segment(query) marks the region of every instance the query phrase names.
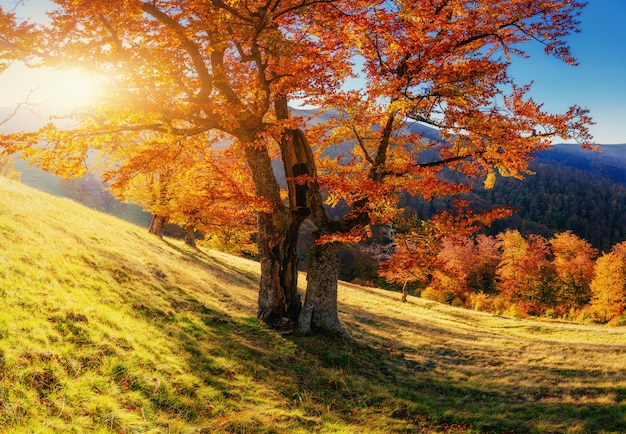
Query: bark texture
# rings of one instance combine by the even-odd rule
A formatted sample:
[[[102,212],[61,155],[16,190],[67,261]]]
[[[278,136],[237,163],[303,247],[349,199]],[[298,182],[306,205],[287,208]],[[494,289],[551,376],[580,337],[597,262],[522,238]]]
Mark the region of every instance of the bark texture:
[[[298,321],[298,330],[305,334],[317,329],[343,336],[348,337],[338,318],[337,309],[337,296],[340,243],[313,245],[309,253],[307,288],[304,305]],[[290,207],[294,216],[304,221],[310,214],[319,231],[317,235],[333,232],[332,223],[327,217],[318,181],[314,155],[305,135],[299,128],[286,133],[281,144],[281,153],[288,183]],[[284,116],[287,109],[286,102],[278,103],[276,109],[278,116]]]
[[[258,317],[269,324],[282,323],[283,318],[287,318],[294,327],[298,322],[302,305],[297,285],[299,259],[297,253],[298,236],[301,225],[310,213],[307,201],[308,181],[315,174],[313,156],[303,133],[299,130],[286,130],[280,142],[280,148],[289,191],[289,208],[280,202],[279,188],[266,150],[252,148],[247,150],[248,162],[252,170],[258,196],[272,199],[277,207],[270,213],[260,213],[259,218],[258,246],[261,264],[261,280],[258,301]],[[289,113],[286,97],[279,96],[275,103],[277,119],[288,119]]]
[[[339,259],[339,251],[342,245],[338,243],[328,243],[312,246],[309,257],[309,269],[307,277],[307,289],[303,308],[300,316],[298,330],[302,333],[309,333],[315,330],[320,330],[345,337],[350,338],[341,325],[338,316],[337,295]]]
[[[290,214],[286,209],[273,215],[264,213],[259,216],[259,225],[258,244],[261,266],[261,278],[258,299],[258,308],[257,317],[272,325],[283,318],[287,318],[293,322],[297,322],[301,309],[301,303],[300,296],[297,290],[297,270],[298,266],[297,247],[297,232],[300,224],[290,218]],[[278,226],[274,224],[275,219],[281,222]],[[284,218],[278,218],[282,214]]]

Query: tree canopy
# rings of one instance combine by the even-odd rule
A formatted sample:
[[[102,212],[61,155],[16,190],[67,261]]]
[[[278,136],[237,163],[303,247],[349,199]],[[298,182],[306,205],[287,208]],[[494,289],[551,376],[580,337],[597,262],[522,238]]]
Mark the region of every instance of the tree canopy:
[[[4,147],[36,159],[41,166],[70,175],[81,171],[91,151],[114,163],[119,160],[118,149],[123,146],[127,162],[137,161],[151,144],[154,134],[171,139],[172,150],[154,153],[149,166],[177,171],[187,170],[183,159],[170,158],[176,146],[191,147],[212,162],[217,136],[248,169],[234,163],[230,168],[248,175],[254,187],[258,227],[257,241],[262,271],[259,298],[259,317],[266,320],[288,317],[307,332],[312,324],[341,331],[336,312],[337,245],[368,237],[371,224],[390,223],[396,218],[398,193],[405,192],[428,199],[470,190],[478,178],[490,187],[496,171],[505,176],[524,177],[532,153],[548,148],[555,137],[578,140],[585,146],[591,146],[588,111],[575,106],[560,114],[550,113],[527,95],[531,86],[509,76],[510,57],[525,57],[524,46],[531,43],[543,44],[546,54],[575,65],[565,38],[576,30],[582,3],[566,0],[399,0],[395,1],[261,0],[241,2],[220,0],[128,1],[55,0],[49,23],[37,26],[17,22],[13,14],[1,12],[2,59],[28,59],[31,64],[84,68],[107,77],[108,89],[92,106],[64,115],[76,121],[72,126],[50,125],[37,132],[13,136]],[[303,318],[295,281],[297,277],[297,229],[309,214],[317,228]],[[289,113],[288,104],[297,101],[315,105],[328,121],[317,123]],[[427,141],[414,126],[422,122],[437,127],[443,141]],[[282,193],[271,163],[280,157],[287,179],[288,189]],[[327,209],[340,204],[348,209],[339,219],[328,218]],[[228,194],[214,194],[224,203],[238,203],[236,187]],[[451,170],[467,177],[457,182],[446,176]],[[118,165],[120,178],[134,165]],[[352,78],[364,83],[353,90]],[[200,158],[194,164],[211,166]],[[220,189],[234,186],[221,182]]]

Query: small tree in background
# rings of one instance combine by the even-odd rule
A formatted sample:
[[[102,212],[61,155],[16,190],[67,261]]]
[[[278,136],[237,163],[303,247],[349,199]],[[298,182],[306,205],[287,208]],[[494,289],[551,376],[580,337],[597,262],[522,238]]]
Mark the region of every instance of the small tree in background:
[[[553,262],[555,269],[560,281],[558,299],[560,304],[573,308],[577,308],[588,303],[591,297],[590,287],[590,283],[593,277],[593,260],[597,254],[597,250],[592,247],[587,241],[570,232],[563,232],[555,235],[550,241],[554,258]]]
[[[407,302],[408,288],[412,283],[424,283],[429,282],[435,269],[440,266],[436,259],[442,241],[437,236],[431,223],[426,221],[403,220],[394,227],[389,226],[382,232],[387,244],[378,244],[370,246],[366,249],[379,263],[379,274],[384,277],[390,282],[402,284],[402,301]]]
[[[500,261],[500,253],[497,247],[497,240],[493,237],[481,234],[476,237],[475,246],[475,254],[477,261],[474,268],[467,278],[469,287],[473,293],[495,294],[497,290],[496,285],[496,278],[497,266]]]
[[[615,251],[604,254],[595,261],[594,268],[594,277],[590,284],[591,296],[591,300],[589,308],[595,318],[602,322],[609,322],[618,318],[623,314],[626,307],[626,264],[623,256]]]
[[[19,180],[21,176],[21,173],[16,171],[14,167],[14,163],[10,155],[6,152],[0,149],[0,176],[10,179]]]
[[[469,276],[476,272],[478,268],[492,262],[497,255],[492,244],[483,237],[479,237],[480,244],[476,245],[473,237],[477,231],[486,226],[490,226],[494,220],[511,215],[512,211],[507,207],[497,207],[490,211],[482,213],[475,212],[467,201],[455,200],[453,210],[439,212],[429,221],[420,221],[413,219],[403,220],[403,225],[389,237],[391,243],[385,246],[384,255],[378,255],[381,260],[381,274],[390,281],[405,285],[411,282],[420,282],[427,285],[422,293],[423,297],[446,303],[464,303],[469,295]],[[486,254],[484,258],[480,258],[475,254],[478,252]]]
[[[154,215],[149,232],[162,237],[165,223],[178,225],[185,230],[185,242],[194,247],[196,233],[202,235],[201,243],[205,239],[214,247],[234,253],[257,253],[251,245],[251,236],[256,223],[254,210],[258,202],[246,167],[241,160],[233,156],[228,148],[213,149],[216,139],[201,137],[187,139],[161,134],[149,134],[144,142],[125,144],[112,147],[114,152],[108,155],[99,168],[101,177],[109,183],[111,191],[120,199],[138,204]]]

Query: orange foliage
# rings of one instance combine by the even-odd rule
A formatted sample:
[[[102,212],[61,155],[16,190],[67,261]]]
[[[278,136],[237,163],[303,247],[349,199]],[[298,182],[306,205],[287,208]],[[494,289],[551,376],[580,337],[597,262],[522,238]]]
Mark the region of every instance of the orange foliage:
[[[418,222],[406,219],[398,230],[386,235],[392,240],[392,246],[381,262],[381,274],[389,280],[400,283],[413,282],[429,282],[427,294],[434,294],[429,298],[437,300],[445,299],[451,302],[456,299],[458,303],[465,302],[472,291],[471,287],[481,287],[483,274],[495,271],[498,255],[495,242],[487,237],[479,236],[475,239],[470,237],[482,227],[479,223],[489,224],[501,214],[509,215],[507,210],[496,209],[490,212],[482,213],[467,212],[467,202],[457,201],[456,212],[446,211],[434,216],[432,221]],[[435,296],[435,292],[442,293]]]
[[[597,254],[597,250],[593,248],[587,241],[577,236],[570,232],[563,232],[555,235],[550,242],[554,256],[554,263],[555,269],[563,285],[561,297],[568,306],[580,306],[589,302],[590,292],[589,286],[593,276],[593,259]]]
[[[623,314],[626,307],[626,262],[622,256],[615,252],[610,252],[597,259],[594,266],[594,277],[590,285],[591,292],[592,296],[590,305],[590,309],[600,322],[607,322],[619,317]]]
[[[106,95],[83,112],[68,114],[81,124],[68,135],[47,127],[36,135],[49,141],[43,148],[32,139],[19,149],[45,168],[69,176],[81,172],[89,148],[107,156],[115,154],[106,143],[143,143],[145,131],[176,137],[205,137],[208,132],[220,131],[239,144],[239,158],[250,166],[256,194],[269,209],[278,209],[282,199],[268,164],[270,156],[278,154],[276,144],[284,132],[305,124],[291,119],[275,107],[296,96],[333,112],[317,129],[311,127],[309,137],[315,146],[315,162],[307,156],[309,166],[318,168],[318,177],[312,176],[311,183],[320,183],[329,205],[344,203],[352,208],[340,224],[328,222],[319,203],[308,203],[325,240],[354,242],[367,234],[369,224],[389,223],[397,216],[397,193],[404,191],[427,198],[470,191],[477,177],[492,186],[497,171],[503,176],[524,177],[532,153],[548,148],[553,137],[573,138],[590,147],[588,112],[575,106],[561,114],[550,114],[528,96],[529,85],[517,85],[509,74],[509,56],[524,56],[524,44],[541,40],[548,54],[575,65],[564,39],[577,30],[576,16],[584,4],[573,1],[521,1],[433,2],[429,0],[302,2],[298,0],[279,0],[269,8],[265,2],[180,1],[124,2],[57,0],[48,25],[23,29],[10,14],[2,13],[3,32],[11,35],[20,47],[12,56],[38,58],[45,64],[78,66],[106,75],[110,87]],[[413,123],[425,123],[437,128],[446,144],[425,140]],[[441,175],[444,167],[468,176],[468,181],[453,182]],[[367,82],[360,90],[345,90],[345,80],[355,76]],[[143,145],[125,148],[141,157]],[[343,150],[339,158],[328,151],[340,145]]]
[[[520,178],[529,173],[528,164],[532,153],[548,148],[555,137],[578,139],[585,146],[592,145],[587,126],[590,121],[587,111],[574,106],[562,114],[546,113],[542,106],[528,97],[529,86],[516,84],[508,72],[508,56],[524,55],[523,44],[539,38],[545,43],[546,51],[568,63],[575,64],[563,39],[576,30],[575,16],[582,4],[575,2],[501,2],[489,0],[467,3],[414,0],[389,2],[351,2],[349,14],[337,17],[343,24],[333,29],[347,46],[353,46],[362,61],[352,69],[367,83],[360,89],[317,93],[307,100],[326,108],[324,115],[316,119],[317,126],[308,129],[309,139],[315,143],[319,178],[327,193],[326,202],[331,206],[347,204],[353,210],[343,218],[344,225],[329,224],[326,230],[352,232],[356,226],[365,233],[369,224],[387,224],[393,221],[397,212],[397,193],[404,192],[427,199],[470,191],[479,179],[489,188],[496,181],[495,173]],[[419,124],[435,127],[446,143],[425,139]],[[462,234],[474,232],[483,221],[467,219],[467,228],[457,227]],[[451,170],[466,176],[452,178],[443,174]],[[318,221],[316,226],[323,227],[325,221]],[[441,215],[441,219],[450,220],[451,216]]]
[[[615,245],[612,250],[594,261],[596,251],[584,240],[569,232],[556,234],[550,241],[537,235],[522,236],[518,231],[507,231],[494,237],[484,235],[470,236],[448,236],[454,229],[438,233],[430,222],[423,222],[419,225],[410,226],[387,235],[393,242],[381,256],[381,247],[376,251],[381,262],[381,272],[388,280],[401,283],[417,281],[422,283],[421,297],[447,304],[464,305],[472,309],[518,317],[537,316],[554,317],[584,321],[590,319],[601,323],[622,324],[626,307],[626,241]]]
[[[165,218],[168,222],[199,231],[212,247],[233,252],[255,252],[251,238],[255,228],[255,210],[261,207],[255,195],[250,175],[240,159],[236,158],[229,149],[211,149],[213,140],[209,137],[196,136],[189,138],[152,134],[145,142],[133,144],[126,147],[118,146],[107,157],[116,156],[112,165],[101,168],[101,177],[109,183],[112,191],[116,196],[140,205],[152,213]],[[128,147],[132,148],[132,153],[128,154]]]

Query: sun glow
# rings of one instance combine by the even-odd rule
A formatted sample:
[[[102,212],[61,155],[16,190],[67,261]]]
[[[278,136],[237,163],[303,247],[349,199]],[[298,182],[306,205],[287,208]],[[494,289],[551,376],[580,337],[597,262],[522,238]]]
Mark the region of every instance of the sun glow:
[[[32,107],[33,111],[60,115],[67,112],[96,102],[98,95],[103,91],[104,81],[101,77],[76,69],[29,68],[18,62],[0,75],[0,86],[2,93],[0,105],[5,107],[17,104],[24,104]]]
[[[40,103],[60,111],[69,111],[78,109],[95,103],[102,86],[102,79],[79,70],[74,69],[70,70],[58,70],[48,71],[42,76],[43,80],[40,86],[35,88],[32,94],[33,101],[36,105]]]
[[[28,131],[41,127],[52,119],[69,117],[73,113],[85,111],[92,105],[97,103],[106,90],[106,80],[102,77],[75,69],[30,68],[20,62],[16,62],[0,75],[0,132],[18,131],[23,130]]]

